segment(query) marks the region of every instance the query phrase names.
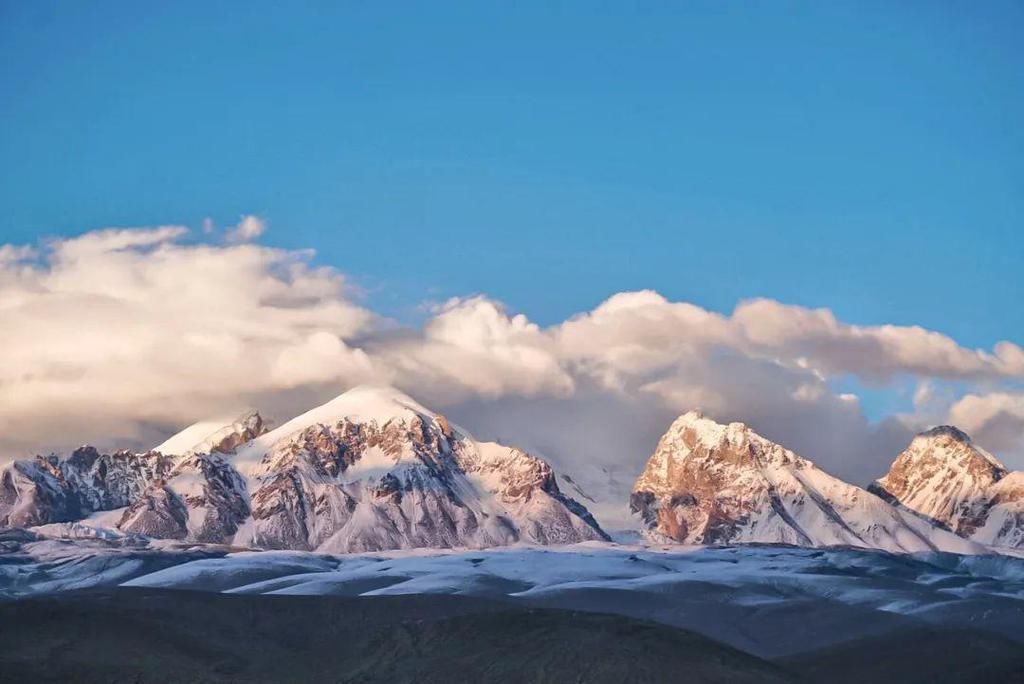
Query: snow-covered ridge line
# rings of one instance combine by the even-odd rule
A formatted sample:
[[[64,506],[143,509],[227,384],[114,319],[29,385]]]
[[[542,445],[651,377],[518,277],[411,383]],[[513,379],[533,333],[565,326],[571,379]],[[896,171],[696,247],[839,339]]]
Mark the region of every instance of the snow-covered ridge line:
[[[392,387],[359,386],[268,431],[258,412],[191,425],[149,452],[101,454],[86,446],[63,458],[52,456],[16,462],[0,471],[0,527],[38,527],[50,536],[117,538],[122,535],[252,547],[340,553],[413,548],[480,548],[521,543],[560,544],[608,538],[584,504],[603,505],[566,474],[557,475],[547,462],[516,448],[477,440],[464,430]],[[638,527],[654,540],[691,544],[778,543],[820,547],[847,546],[902,552],[941,551],[974,554],[1024,547],[1024,473],[1012,473],[955,427],[939,426],[917,436],[886,476],[866,491],[829,475],[809,460],[761,436],[742,423],[721,424],[693,410],[674,420],[634,485],[629,501]],[[562,485],[581,496],[579,502],[558,486]]]
[[[1024,473],[1010,471],[994,456],[973,443],[966,434],[952,426],[940,426],[917,436],[896,459],[887,474],[871,485],[870,490],[889,501],[933,524],[979,543],[1000,547],[1024,548]]]
[[[958,553],[985,553],[989,550],[897,508],[869,492],[831,476],[806,459],[766,439],[741,423],[722,425],[693,411],[678,418],[664,435],[634,486],[631,505],[641,516],[653,536],[678,542],[707,544],[749,542],[781,543],[805,546],[848,546],[880,549],[897,552],[948,551]]]
[[[523,542],[550,544],[608,538],[585,507],[560,491],[554,471],[544,462],[518,449],[477,441],[396,389],[363,386],[352,390],[267,432],[258,413],[252,412],[219,428],[209,421],[188,428],[160,445],[182,455],[82,452],[65,459],[54,457],[12,464],[0,479],[0,525],[26,527],[74,521],[101,510],[124,508],[115,528],[119,532],[157,538],[269,548],[342,552],[425,547],[487,547]],[[81,536],[87,534],[81,526],[67,531]]]
[[[168,455],[186,455],[194,453],[207,453],[214,451],[225,453],[231,452],[239,446],[252,440],[265,432],[265,425],[258,411],[251,409],[236,417],[217,418],[196,423],[175,434],[151,450]]]

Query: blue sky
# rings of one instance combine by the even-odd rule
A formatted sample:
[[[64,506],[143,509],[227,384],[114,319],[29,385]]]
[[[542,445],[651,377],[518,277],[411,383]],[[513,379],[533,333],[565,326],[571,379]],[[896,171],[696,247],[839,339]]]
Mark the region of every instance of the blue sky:
[[[265,243],[290,248],[315,247],[320,261],[354,275],[376,309],[410,320],[422,300],[483,291],[544,325],[591,307],[615,291],[647,287],[721,312],[754,295],[829,309],[848,322],[918,324],[947,333],[969,347],[1024,338],[1024,237],[1024,40],[1024,7],[1019,3],[646,3],[639,5],[584,3],[245,3],[98,3],[2,2],[0,20],[0,244],[115,225],[231,223],[247,212],[270,221]]]

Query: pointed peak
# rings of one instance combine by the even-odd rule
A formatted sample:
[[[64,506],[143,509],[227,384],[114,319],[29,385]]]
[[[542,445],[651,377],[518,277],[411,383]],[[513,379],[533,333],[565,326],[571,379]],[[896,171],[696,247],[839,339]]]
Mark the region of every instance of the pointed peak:
[[[917,437],[931,438],[944,437],[948,437],[954,441],[966,444],[972,444],[971,438],[966,433],[954,426],[950,425],[939,425],[918,434]]]
[[[341,399],[354,402],[358,401],[387,402],[406,406],[413,405],[424,411],[427,411],[408,395],[392,386],[379,384],[360,384],[349,389],[337,396],[332,402]]]
[[[236,462],[261,458],[266,449],[281,440],[292,437],[311,427],[318,425],[332,426],[344,421],[355,423],[376,423],[381,426],[395,419],[409,421],[419,418],[436,422],[438,414],[429,410],[407,395],[393,387],[377,385],[360,385],[346,391],[327,402],[303,413],[255,439],[247,446],[239,450]]]
[[[965,459],[985,464],[999,472],[1006,472],[1006,466],[993,455],[973,443],[969,435],[958,428],[950,425],[940,425],[918,434],[901,456],[915,461],[922,458],[933,458],[937,455],[942,455],[945,461],[961,461]]]
[[[315,419],[319,422],[344,418],[360,418],[382,422],[392,418],[413,413],[433,418],[436,414],[423,406],[410,396],[393,387],[384,385],[362,384],[348,390],[322,405],[304,414],[299,418]]]

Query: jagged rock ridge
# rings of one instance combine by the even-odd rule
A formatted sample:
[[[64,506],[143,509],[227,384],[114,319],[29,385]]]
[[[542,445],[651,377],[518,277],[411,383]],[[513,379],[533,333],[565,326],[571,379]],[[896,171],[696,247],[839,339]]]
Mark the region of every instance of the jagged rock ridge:
[[[342,552],[424,547],[493,546],[523,541],[543,544],[608,539],[585,508],[559,490],[554,472],[545,462],[517,449],[477,441],[406,396],[391,389],[363,387],[352,390],[268,433],[258,413],[249,413],[229,423],[208,421],[191,426],[168,440],[152,453],[104,455],[85,447],[64,460],[55,456],[10,464],[0,478],[0,525],[25,527],[78,520],[94,512],[122,509],[116,526],[121,532],[160,538],[277,548]]]
[[[900,551],[943,550],[976,553],[980,548],[899,510],[869,492],[828,475],[806,459],[758,435],[742,423],[723,425],[692,411],[678,418],[664,435],[634,487],[630,505],[654,534],[682,543],[709,544],[744,542],[784,543],[805,546],[843,545]]]
[[[503,545],[520,541],[539,543],[566,543],[607,538],[583,506],[561,493],[549,465],[517,449],[476,441],[399,392],[360,387],[256,440],[238,454],[243,469],[247,460],[252,490],[252,518],[238,538],[261,547],[313,549],[340,552],[399,548]]]
[[[953,426],[940,426],[919,434],[896,459],[887,474],[872,484],[869,489],[888,501],[914,513],[936,525],[979,543],[996,546],[1024,547],[1024,473],[1010,471],[996,458],[973,443],[968,435]]]
[[[102,455],[93,447],[86,446],[78,449],[65,459],[54,455],[10,463],[0,474],[0,527],[23,527],[75,520],[97,511],[115,509],[127,506],[141,496],[151,482],[166,475],[173,467],[173,459],[157,452],[137,453],[122,451]]]

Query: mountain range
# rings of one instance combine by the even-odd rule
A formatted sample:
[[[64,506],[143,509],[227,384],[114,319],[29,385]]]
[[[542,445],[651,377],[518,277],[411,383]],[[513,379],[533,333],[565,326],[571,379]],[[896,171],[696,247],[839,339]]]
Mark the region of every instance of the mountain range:
[[[341,553],[414,548],[478,548],[516,544],[563,544],[611,539],[584,505],[559,489],[559,477],[547,462],[518,448],[482,441],[395,389],[362,386],[270,430],[258,412],[195,423],[147,452],[120,451],[106,454],[86,445],[65,456],[50,455],[10,463],[0,471],[0,526],[65,537],[153,538],[257,548]],[[888,473],[866,489],[844,482],[740,423],[723,425],[693,410],[670,425],[634,485],[629,502],[638,526],[651,541],[690,544],[774,543],[810,547],[846,546],[900,552],[939,551],[971,555],[1024,546],[1024,474],[1011,472],[957,428],[941,426],[921,434],[897,457]],[[561,480],[584,498],[590,498],[562,473]]]
[[[48,531],[81,534],[100,527],[119,534],[263,548],[347,552],[426,547],[487,547],[523,542],[546,544],[608,539],[586,508],[560,491],[550,465],[518,449],[477,440],[403,394],[387,388],[359,387],[268,432],[255,411],[232,421],[206,421],[189,427],[149,452],[104,454],[85,446],[65,458],[50,456],[12,463],[0,474],[0,527],[47,527]]]

